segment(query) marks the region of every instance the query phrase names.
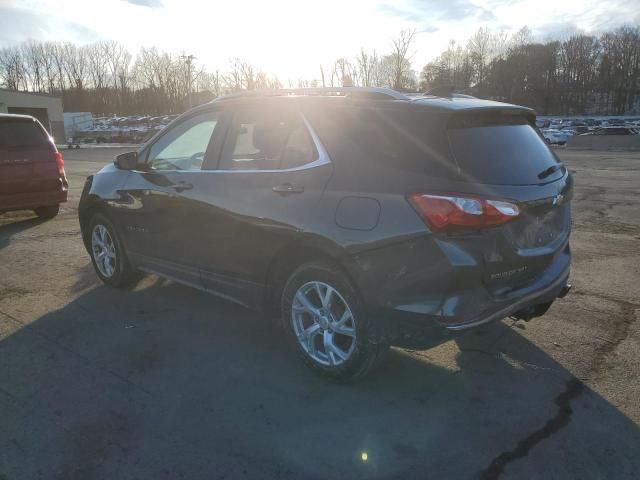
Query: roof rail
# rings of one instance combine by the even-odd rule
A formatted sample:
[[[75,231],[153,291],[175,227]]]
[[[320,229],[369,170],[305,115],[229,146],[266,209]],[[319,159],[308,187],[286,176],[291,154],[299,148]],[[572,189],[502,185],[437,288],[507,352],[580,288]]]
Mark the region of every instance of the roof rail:
[[[271,89],[244,91],[222,96],[211,101],[214,102],[224,101],[236,98],[298,96],[335,96],[373,98],[396,100],[409,100],[409,97],[399,92],[388,88],[370,87],[328,87],[324,88],[309,88]]]
[[[422,94],[424,96],[431,96],[449,98],[453,97],[462,98],[477,98],[473,96],[459,92],[456,92],[454,85],[444,85],[435,87],[427,91]]]

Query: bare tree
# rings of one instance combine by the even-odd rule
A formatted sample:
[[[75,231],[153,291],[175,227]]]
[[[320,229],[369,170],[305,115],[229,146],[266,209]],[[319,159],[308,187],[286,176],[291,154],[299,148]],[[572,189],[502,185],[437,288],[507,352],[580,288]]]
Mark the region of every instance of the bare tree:
[[[532,43],[532,35],[531,31],[527,26],[523,26],[523,27],[512,35],[508,42],[501,38],[496,38],[495,43],[497,50],[499,47],[499,45],[508,44],[508,49],[511,50],[522,48],[522,47]]]
[[[88,71],[89,70],[88,53],[88,47],[79,46],[79,47],[72,43],[67,42],[62,45],[65,71],[69,82],[71,86],[80,92],[84,89]]]
[[[8,88],[18,90],[22,89],[27,90],[27,85],[25,71],[22,55],[20,48],[15,46],[0,48],[0,75],[2,79],[2,84]]]
[[[491,59],[494,53],[495,45],[495,38],[488,28],[481,27],[471,38],[467,45],[475,71],[475,75],[476,87],[479,94],[482,95],[485,88],[488,66]]]
[[[398,37],[392,40],[392,50],[389,56],[389,60],[393,81],[392,86],[394,89],[401,90],[409,86],[409,81],[413,75],[411,68],[410,60],[412,56],[410,53],[410,49],[414,40],[416,31],[414,30],[403,30]]]
[[[88,76],[91,80],[91,87],[95,89],[102,90],[107,86],[109,72],[108,71],[108,56],[107,45],[103,43],[97,43],[86,46],[86,55],[88,62]]]
[[[242,79],[242,84],[244,89],[249,90],[256,90],[256,73],[254,67],[246,61],[242,61],[240,64],[240,68]]]
[[[601,94],[605,99],[604,110],[612,109],[616,113],[622,113],[633,108],[640,91],[640,28],[627,26],[604,34],[600,38],[602,49],[601,63],[599,70],[600,82],[599,80]]]
[[[214,98],[224,94],[223,79],[221,73],[217,70],[214,72],[210,73],[203,71],[201,75],[198,76],[196,80],[195,87],[198,91],[206,91],[211,92]]]
[[[56,77],[58,81],[57,90],[63,92],[66,88],[68,84],[67,79],[65,68],[65,61],[64,44],[60,43],[54,43],[51,48],[51,55],[52,55],[54,71],[56,72]]]
[[[376,81],[377,81],[376,75],[379,68],[379,61],[378,56],[375,50],[368,54],[362,47],[356,59],[358,72],[357,78],[360,86],[368,87],[377,85]]]
[[[54,93],[56,89],[57,75],[55,60],[56,43],[52,42],[46,42],[42,44],[43,68],[44,79],[46,86],[46,91],[50,93]]]
[[[334,62],[331,79],[331,86],[353,86],[355,82],[354,77],[357,77],[357,72],[349,60],[345,57],[340,57]]]
[[[473,67],[471,58],[469,52],[453,40],[451,40],[447,49],[439,56],[424,67],[421,73],[421,89],[425,91],[435,87],[452,85],[458,90],[466,90],[470,87],[473,74]]]
[[[29,40],[21,45],[21,55],[23,59],[24,73],[26,78],[27,88],[32,91],[41,92],[45,90],[44,67],[45,60],[42,43]]]
[[[232,92],[236,92],[243,89],[243,83],[242,62],[239,58],[235,58],[230,60],[230,67],[228,72],[225,76],[225,85],[226,89]]]
[[[594,36],[580,35],[574,35],[562,43],[559,54],[559,75],[561,83],[561,100],[564,105],[564,113],[584,111],[589,93],[595,86],[597,71],[595,67],[597,59],[600,54],[600,48],[598,40]]]

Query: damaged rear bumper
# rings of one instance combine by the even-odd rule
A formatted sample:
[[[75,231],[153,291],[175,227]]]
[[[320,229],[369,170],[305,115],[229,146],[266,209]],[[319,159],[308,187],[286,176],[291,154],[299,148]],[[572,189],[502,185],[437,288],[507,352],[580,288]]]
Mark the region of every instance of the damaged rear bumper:
[[[488,314],[480,315],[467,321],[458,323],[446,323],[439,320],[437,316],[427,315],[391,309],[377,312],[376,317],[380,336],[393,345],[417,348],[430,348],[475,329],[509,317],[527,320],[544,314],[556,299],[566,296],[572,286],[568,283],[569,273],[569,267],[552,282],[515,300],[511,300],[508,304],[500,307]]]

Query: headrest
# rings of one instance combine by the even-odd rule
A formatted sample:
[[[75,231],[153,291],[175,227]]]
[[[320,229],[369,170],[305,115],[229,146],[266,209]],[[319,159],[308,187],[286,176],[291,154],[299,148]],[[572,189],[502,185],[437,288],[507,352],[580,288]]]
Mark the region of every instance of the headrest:
[[[253,145],[268,159],[274,159],[278,157],[285,141],[287,136],[288,124],[283,121],[278,122],[268,121],[263,121],[262,123],[258,123],[254,126],[253,137]]]

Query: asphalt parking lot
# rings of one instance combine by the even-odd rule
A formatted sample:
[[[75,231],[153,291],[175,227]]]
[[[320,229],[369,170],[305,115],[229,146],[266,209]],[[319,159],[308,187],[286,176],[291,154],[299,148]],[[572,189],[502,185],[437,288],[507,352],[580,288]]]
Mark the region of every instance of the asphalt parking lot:
[[[368,379],[351,386],[329,384],[311,374],[288,353],[278,331],[257,314],[203,293],[149,276],[130,291],[113,290],[99,283],[80,240],[76,209],[84,178],[123,150],[98,148],[64,151],[71,188],[70,199],[56,219],[42,223],[27,212],[0,215],[0,479],[301,479],[412,478],[426,479],[640,479],[640,154],[557,150],[575,176],[572,294],[555,303],[548,314],[529,323],[506,320],[457,342],[451,341],[429,351],[393,350],[384,366]]]

